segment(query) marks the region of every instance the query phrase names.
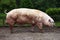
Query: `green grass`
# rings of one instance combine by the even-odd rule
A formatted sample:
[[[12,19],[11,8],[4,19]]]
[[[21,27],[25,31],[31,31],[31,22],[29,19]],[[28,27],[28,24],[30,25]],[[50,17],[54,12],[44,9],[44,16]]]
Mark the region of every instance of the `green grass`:
[[[60,26],[60,22],[55,22],[55,23],[57,27]]]
[[[3,20],[1,18],[0,20],[0,26],[4,25],[3,24]]]

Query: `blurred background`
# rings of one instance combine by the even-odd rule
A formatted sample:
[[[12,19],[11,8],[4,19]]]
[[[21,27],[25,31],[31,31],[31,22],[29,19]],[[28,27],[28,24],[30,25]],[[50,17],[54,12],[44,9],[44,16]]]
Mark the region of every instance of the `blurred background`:
[[[6,14],[4,13],[7,9],[7,13],[8,12],[13,9],[18,8],[27,8],[38,9],[42,11],[47,13],[49,15],[54,19],[57,26],[58,28],[60,25],[60,0],[0,0],[0,26],[6,26],[8,24],[5,24]],[[28,25],[23,25],[26,26]]]

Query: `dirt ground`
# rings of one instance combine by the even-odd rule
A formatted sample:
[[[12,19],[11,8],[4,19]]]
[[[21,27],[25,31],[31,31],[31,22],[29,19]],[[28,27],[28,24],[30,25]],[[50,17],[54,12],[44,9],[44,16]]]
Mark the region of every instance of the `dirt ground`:
[[[14,30],[12,34],[11,35],[10,31],[8,27],[4,27],[0,28],[0,40],[60,40],[60,28],[55,28],[53,32],[53,29],[45,28],[44,29],[44,33],[40,33],[40,30],[38,28],[34,28],[35,32],[34,30],[34,33],[33,33],[30,31],[31,27],[14,27],[14,29],[12,30]]]

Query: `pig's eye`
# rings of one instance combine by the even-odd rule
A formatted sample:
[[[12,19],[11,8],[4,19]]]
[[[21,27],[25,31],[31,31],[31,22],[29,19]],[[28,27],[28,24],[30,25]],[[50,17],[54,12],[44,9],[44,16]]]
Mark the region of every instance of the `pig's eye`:
[[[48,21],[51,22],[50,18]]]
[[[48,20],[50,23],[54,23],[55,22],[50,20],[50,19]]]

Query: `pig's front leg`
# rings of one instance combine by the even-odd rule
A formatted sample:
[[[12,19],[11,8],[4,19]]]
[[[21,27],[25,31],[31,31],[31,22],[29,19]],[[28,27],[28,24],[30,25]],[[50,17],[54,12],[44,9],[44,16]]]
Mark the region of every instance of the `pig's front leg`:
[[[39,28],[41,33],[43,33],[44,32],[42,23],[37,23],[38,28]]]

